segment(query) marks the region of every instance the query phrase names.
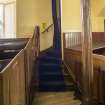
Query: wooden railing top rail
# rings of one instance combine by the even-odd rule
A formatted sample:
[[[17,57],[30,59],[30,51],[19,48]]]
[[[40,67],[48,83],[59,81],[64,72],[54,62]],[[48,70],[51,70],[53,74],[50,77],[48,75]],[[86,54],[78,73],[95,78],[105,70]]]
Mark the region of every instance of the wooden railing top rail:
[[[51,24],[43,31],[42,32],[43,35],[45,32],[49,32],[47,31],[55,24]]]

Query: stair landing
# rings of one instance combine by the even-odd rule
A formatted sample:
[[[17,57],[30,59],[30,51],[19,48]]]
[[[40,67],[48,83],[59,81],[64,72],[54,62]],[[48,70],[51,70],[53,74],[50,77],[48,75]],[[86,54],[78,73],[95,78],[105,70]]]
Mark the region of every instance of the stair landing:
[[[81,105],[81,101],[77,100],[75,100],[74,93],[75,92],[39,92],[35,94],[35,97],[32,105]]]

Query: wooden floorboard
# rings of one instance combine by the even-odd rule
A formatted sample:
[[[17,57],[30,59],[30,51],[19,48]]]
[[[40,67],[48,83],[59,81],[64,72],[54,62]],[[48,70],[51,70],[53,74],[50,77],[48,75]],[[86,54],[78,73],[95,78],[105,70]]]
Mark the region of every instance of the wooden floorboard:
[[[33,105],[81,105],[81,102],[78,100],[74,100],[74,93],[72,92],[38,92],[35,96],[33,103]]]

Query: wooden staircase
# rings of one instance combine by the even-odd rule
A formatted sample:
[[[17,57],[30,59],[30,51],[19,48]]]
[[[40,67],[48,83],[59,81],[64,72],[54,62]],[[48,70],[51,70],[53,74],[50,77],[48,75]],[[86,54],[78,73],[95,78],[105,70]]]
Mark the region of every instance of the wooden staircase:
[[[82,103],[80,99],[79,94],[78,95],[76,91],[77,91],[74,85],[74,83],[72,79],[72,78],[65,69],[66,68],[62,67],[64,68],[63,71],[65,83],[67,88],[66,87],[66,91],[59,91],[61,92],[57,91],[59,92],[49,91],[50,92],[43,91],[43,92],[41,91],[37,91],[34,95],[34,97],[32,105],[81,105]]]

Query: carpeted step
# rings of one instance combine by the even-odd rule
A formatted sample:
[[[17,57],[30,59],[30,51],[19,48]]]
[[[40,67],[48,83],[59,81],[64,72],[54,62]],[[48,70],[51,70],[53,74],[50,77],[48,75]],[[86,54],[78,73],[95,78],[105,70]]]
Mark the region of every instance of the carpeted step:
[[[51,81],[47,82],[44,82],[40,84],[39,85],[39,90],[42,91],[65,91],[65,86],[64,82],[60,81],[56,81],[50,82]]]
[[[56,61],[54,62],[58,61],[56,62],[61,62],[61,59],[57,58],[58,57],[48,56],[41,56],[40,55],[39,60],[50,61]]]
[[[58,52],[54,50],[53,51],[49,51],[44,54],[47,56],[49,56],[57,58],[61,58],[61,54]]]
[[[58,71],[49,71],[51,72],[47,71],[45,71],[39,74],[41,76],[45,75],[43,76],[52,75],[61,75],[62,73]]]
[[[63,74],[62,69],[61,55],[58,50],[60,49],[56,49],[52,48],[54,49],[50,49],[46,51],[41,55],[40,56],[38,59],[39,63],[38,69],[39,81],[39,90],[42,91],[64,91],[66,89],[66,85],[65,83]]]
[[[42,59],[55,60],[61,61],[61,58],[57,57],[50,56],[48,55],[49,56],[45,55],[41,55],[40,54],[39,59],[43,60]]]
[[[41,75],[39,79],[39,81],[43,81],[41,82],[45,81],[49,81],[50,79],[51,83],[53,81],[64,81],[64,79],[62,75],[62,74],[58,75],[42,75],[44,76]]]
[[[40,63],[49,63],[60,64],[62,62],[60,61],[62,60],[51,57],[45,56],[41,56],[43,57],[39,57],[39,58]]]
[[[48,71],[50,72],[55,71],[53,72],[60,71],[61,72],[62,67],[60,65],[56,64],[53,64],[49,63],[51,64],[45,63],[41,63],[43,64],[39,64],[39,73],[41,70],[41,72],[45,71],[43,72]]]
[[[39,76],[43,76],[42,75],[46,74],[47,77],[47,74],[51,74],[52,72],[52,76],[54,74],[61,75],[63,73],[59,71],[61,70],[53,70],[43,69],[39,71]]]

